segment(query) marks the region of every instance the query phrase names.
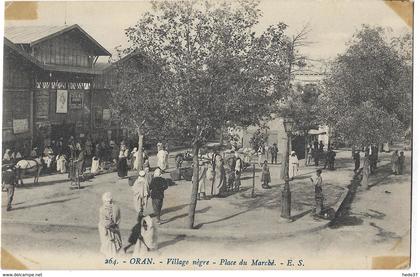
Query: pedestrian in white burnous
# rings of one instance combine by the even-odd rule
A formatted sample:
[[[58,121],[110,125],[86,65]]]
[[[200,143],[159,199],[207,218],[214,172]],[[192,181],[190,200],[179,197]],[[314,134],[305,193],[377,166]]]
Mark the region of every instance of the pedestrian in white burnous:
[[[150,216],[146,216],[141,219],[140,225],[141,224],[139,237],[135,245],[133,253],[133,257],[140,257],[150,251],[156,250],[158,247],[158,236],[157,229],[153,220]]]
[[[296,151],[292,151],[290,156],[289,157],[289,179],[293,179],[297,174],[299,166],[299,162],[295,152]]]
[[[168,152],[165,150],[164,149],[162,143],[158,143],[157,145],[158,149],[157,157],[158,161],[157,162],[157,166],[163,171],[167,169],[168,165],[167,163],[168,159]]]
[[[141,170],[139,173],[139,177],[137,179],[134,183],[132,187],[134,199],[134,206],[137,213],[143,213],[147,206],[149,194],[149,183],[145,171]]]
[[[112,194],[109,192],[105,192],[102,197],[103,204],[99,210],[99,220],[98,227],[101,245],[100,250],[101,253],[108,257],[113,257],[118,253],[122,246],[122,242],[120,233],[119,228],[119,224],[121,219],[119,207],[113,203]]]

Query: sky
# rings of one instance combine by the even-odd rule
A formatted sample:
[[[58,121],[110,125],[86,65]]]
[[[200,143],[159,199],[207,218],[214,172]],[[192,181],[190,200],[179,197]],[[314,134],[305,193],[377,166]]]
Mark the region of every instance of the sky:
[[[311,30],[307,39],[312,42],[309,46],[301,49],[302,53],[313,59],[333,59],[336,55],[345,51],[347,42],[351,39],[352,34],[364,24],[376,25],[393,29],[395,33],[409,32],[410,30],[402,19],[380,0],[262,0],[259,7],[263,14],[256,31],[261,31],[270,25],[282,22],[288,25],[288,34],[294,34],[306,24],[309,24]],[[142,13],[150,9],[151,5],[146,1],[126,1],[102,2],[98,1],[72,2],[57,2],[37,2],[37,18],[32,20],[7,20],[4,25],[65,25],[78,24],[109,51],[115,54],[115,47],[120,45],[124,47],[128,44],[123,30],[134,25]]]

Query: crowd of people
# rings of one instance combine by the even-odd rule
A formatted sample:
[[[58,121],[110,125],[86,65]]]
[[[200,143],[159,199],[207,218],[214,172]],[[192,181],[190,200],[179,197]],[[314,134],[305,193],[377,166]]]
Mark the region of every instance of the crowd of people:
[[[206,200],[212,198],[212,197],[223,196],[233,192],[238,192],[241,185],[241,176],[244,169],[244,162],[237,151],[235,152],[234,156],[226,159],[226,167],[225,164],[225,160],[220,153],[215,150],[210,155],[207,160],[203,159],[199,162],[199,176],[198,174],[199,185],[197,199],[200,200]]]
[[[368,169],[369,173],[374,173],[377,169],[377,165],[379,161],[379,148],[376,144],[372,144],[360,149],[362,150],[352,149],[352,157],[354,161],[354,172],[356,172],[360,169],[361,163],[361,152],[364,153],[363,169],[364,168]],[[402,175],[403,173],[405,160],[404,151],[395,150],[391,156],[391,162],[392,174],[397,175]]]

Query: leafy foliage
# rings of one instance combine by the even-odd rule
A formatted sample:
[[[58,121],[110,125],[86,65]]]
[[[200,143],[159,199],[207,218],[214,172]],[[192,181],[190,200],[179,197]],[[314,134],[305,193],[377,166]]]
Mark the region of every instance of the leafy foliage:
[[[331,70],[332,74],[325,82],[326,89],[320,100],[324,108],[320,110],[322,114],[321,118],[337,132],[342,139],[353,144],[361,144],[378,143],[392,140],[402,135],[402,128],[407,128],[410,124],[409,109],[411,105],[412,79],[411,67],[407,63],[404,56],[387,41],[385,32],[382,28],[365,26],[353,36],[345,53],[338,56],[332,65]]]
[[[268,134],[266,132],[266,128],[258,128],[253,134],[249,142],[252,147],[255,151],[258,151],[259,147],[262,147],[266,143],[268,138]]]
[[[165,99],[173,130],[177,136],[190,139],[194,143],[201,145],[216,130],[228,121],[234,125],[245,125],[256,124],[263,117],[269,115],[268,107],[283,90],[286,77],[285,68],[288,40],[284,33],[286,26],[282,24],[271,27],[258,38],[251,29],[258,23],[260,12],[256,7],[258,3],[254,1],[243,1],[215,3],[208,1],[195,2],[191,1],[153,1],[153,10],[142,17],[135,26],[125,31],[132,45],[127,51],[141,51],[159,65],[165,74],[160,77],[169,94]]]

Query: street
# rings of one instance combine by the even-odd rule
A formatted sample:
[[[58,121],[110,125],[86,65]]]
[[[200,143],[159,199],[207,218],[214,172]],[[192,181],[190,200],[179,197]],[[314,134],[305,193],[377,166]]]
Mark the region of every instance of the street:
[[[164,223],[159,228],[159,250],[151,255],[163,259],[173,257],[189,259],[198,257],[220,263],[211,257],[223,258],[217,253],[223,253],[223,257],[240,257],[245,259],[277,257],[276,268],[298,267],[287,265],[287,259],[304,260],[304,266],[312,268],[331,268],[331,259],[340,260],[333,264],[338,268],[370,268],[371,256],[406,255],[410,244],[410,156],[407,152],[407,171],[401,176],[390,176],[390,154],[381,153],[378,172],[370,178],[370,189],[357,191],[349,212],[338,226],[327,227],[328,221],[314,218],[310,214],[313,204],[312,188],[308,177],[313,176],[314,166],[302,168],[296,180],[292,182],[292,215],[296,219],[292,222],[280,221],[280,180],[273,180],[272,190],[261,190],[258,171],[256,178],[256,197],[251,199],[250,192],[252,182],[249,171],[243,177],[243,188],[239,193],[223,198],[199,201],[196,211],[196,230],[185,231],[191,187],[191,182],[181,181],[166,191],[162,218]],[[2,201],[2,247],[32,268],[37,268],[37,263],[44,268],[106,268],[111,265],[104,265],[104,258],[99,253],[99,239],[96,225],[102,192],[111,191],[121,209],[122,219],[120,226],[124,244],[126,244],[130,229],[134,225],[135,213],[132,202],[131,190],[126,179],[120,180],[114,173],[97,176],[89,182],[83,182],[81,190],[70,190],[66,175],[41,176],[39,185],[17,188],[12,211],[6,212],[5,192]],[[323,172],[328,205],[334,206],[344,192],[353,174],[349,151],[339,151],[337,157],[337,170]],[[122,259],[132,257],[130,248],[127,254],[122,254]],[[61,264],[62,257],[68,257],[66,265]],[[176,268],[181,265],[168,264],[166,268]],[[121,264],[116,266],[133,268],[132,265]],[[141,267],[151,268],[155,265],[135,265]],[[316,259],[312,259],[309,253],[316,254]],[[211,264],[199,268],[211,268]],[[173,168],[173,158],[169,159]],[[151,212],[150,204],[146,212]],[[230,269],[240,265],[230,265]],[[274,171],[278,166],[271,166]],[[152,156],[151,163],[156,162]]]

